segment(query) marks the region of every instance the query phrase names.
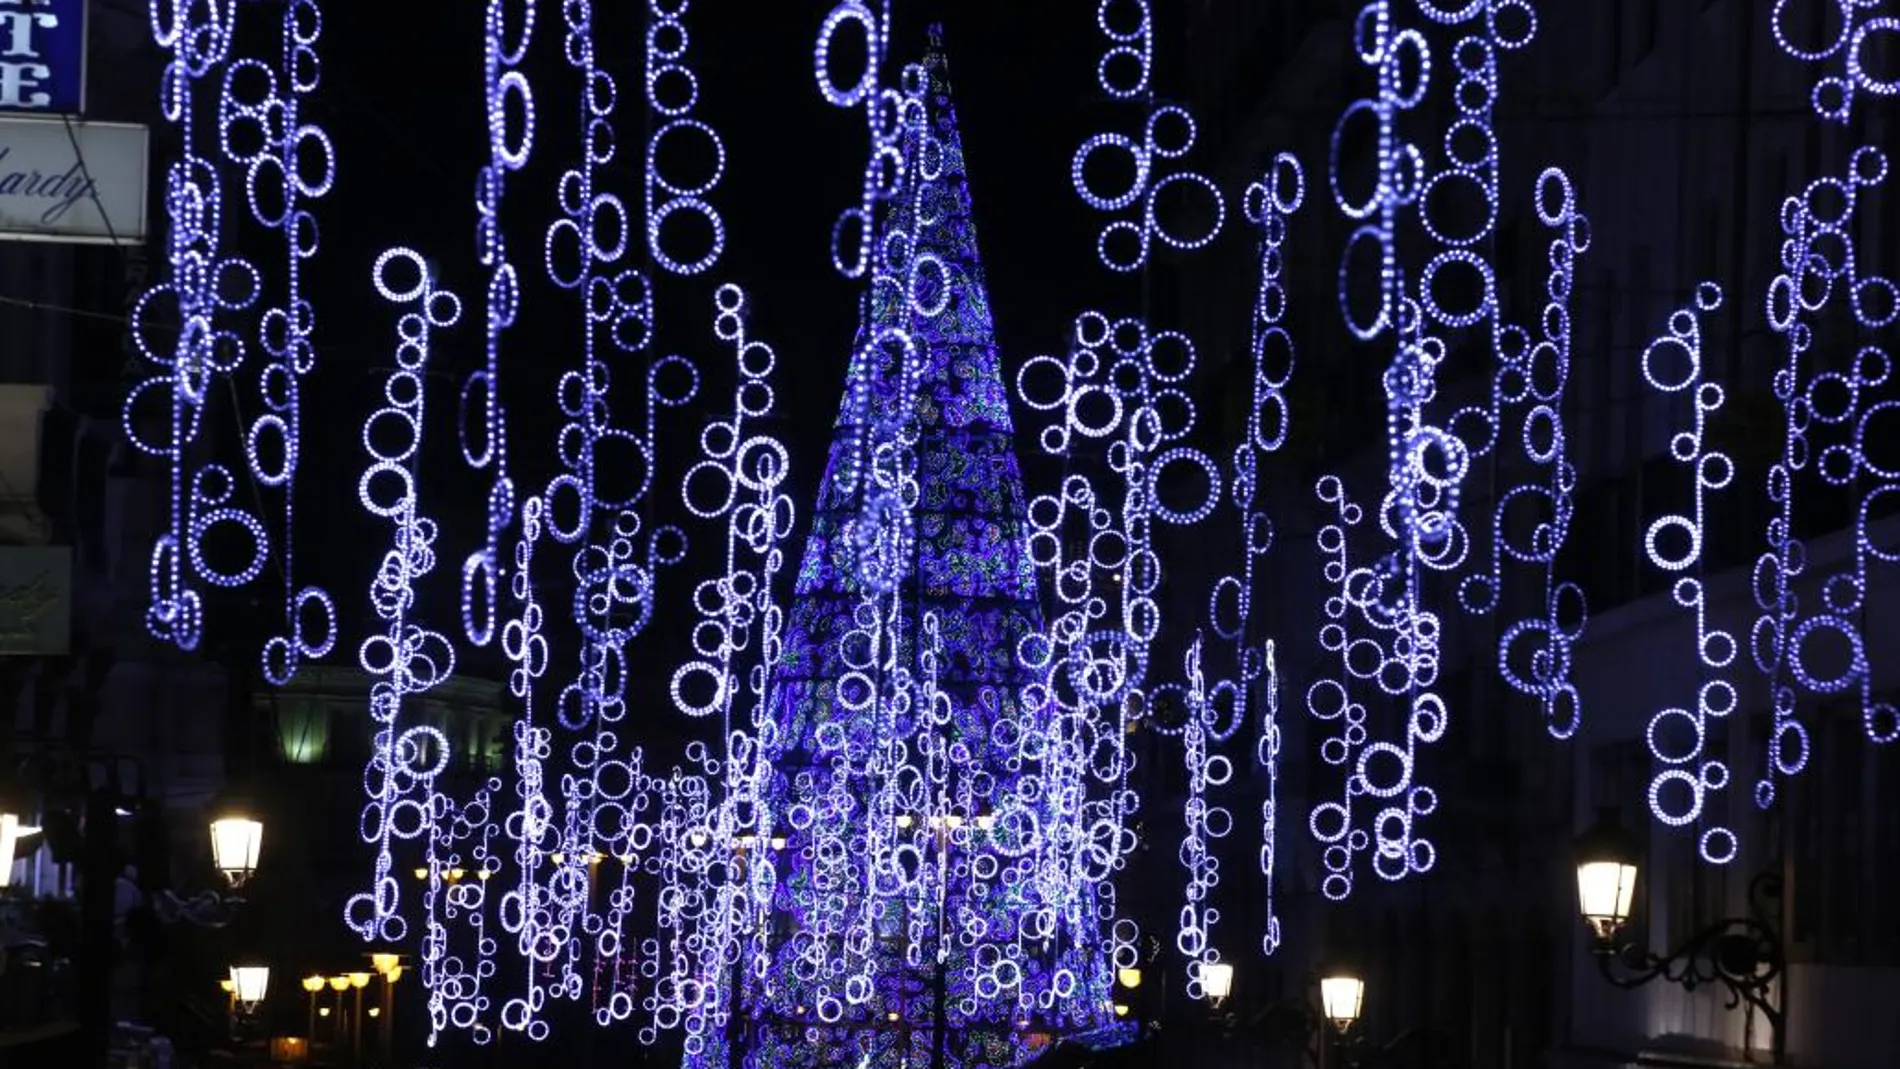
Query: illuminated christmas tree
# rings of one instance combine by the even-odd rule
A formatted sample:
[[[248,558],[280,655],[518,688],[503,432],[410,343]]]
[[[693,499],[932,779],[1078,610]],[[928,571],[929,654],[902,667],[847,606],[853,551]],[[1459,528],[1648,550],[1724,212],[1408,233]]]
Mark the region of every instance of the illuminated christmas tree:
[[[1038,766],[1024,740],[1037,718],[1019,704],[1032,675],[1020,666],[1019,649],[1044,627],[1027,540],[1026,504],[941,47],[934,32],[929,57],[907,75],[916,112],[903,139],[904,181],[879,220],[873,280],[768,699],[775,713],[762,749],[771,766],[759,789],[752,861],[769,885],[740,995],[721,1053],[753,1066],[1001,1066],[1020,1062],[1055,1037],[1107,1024],[1108,975],[1092,888],[1052,888],[1036,870],[1047,827],[1023,781]]]

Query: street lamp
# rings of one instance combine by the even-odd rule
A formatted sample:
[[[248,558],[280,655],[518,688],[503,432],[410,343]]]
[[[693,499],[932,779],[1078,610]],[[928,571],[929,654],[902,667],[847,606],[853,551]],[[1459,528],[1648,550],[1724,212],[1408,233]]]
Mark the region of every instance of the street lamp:
[[[1692,991],[1703,985],[1719,985],[1726,990],[1726,1006],[1735,1010],[1743,1001],[1762,1013],[1771,1030],[1771,1051],[1774,1064],[1781,1064],[1785,1053],[1784,1012],[1777,984],[1786,964],[1781,931],[1782,878],[1775,864],[1753,876],[1747,888],[1749,916],[1722,918],[1688,936],[1674,951],[1662,956],[1618,937],[1632,914],[1641,853],[1636,840],[1621,828],[1614,807],[1600,811],[1599,821],[1575,840],[1580,914],[1591,930],[1592,946],[1601,973],[1608,982],[1630,990],[1660,978]]]
[[[370,1007],[369,1016],[380,1019],[379,1042],[381,1062],[386,1066],[392,1063],[393,1004],[393,985],[400,980],[404,970],[400,955],[393,953],[378,953],[370,955],[373,968],[382,979],[381,1007]]]
[[[1200,979],[1203,993],[1212,1005],[1218,1007],[1230,996],[1234,977],[1234,968],[1231,963],[1221,962],[1204,963],[1200,967]]]
[[[12,869],[16,860],[16,854],[20,840],[41,832],[39,827],[24,824],[22,815],[14,812],[0,812],[0,888],[10,885]]]
[[[1139,987],[1142,981],[1142,970],[1138,967],[1124,967],[1117,970],[1117,982],[1126,989],[1133,990]]]
[[[1335,964],[1321,968],[1316,978],[1320,1003],[1315,1009],[1310,988],[1269,1007],[1255,1019],[1266,1030],[1300,1042],[1309,1064],[1317,1069],[1358,1069],[1363,1066],[1402,1064],[1448,1069],[1467,1065],[1453,1036],[1432,1027],[1413,1028],[1381,1041],[1368,1036],[1365,1029],[1356,1027],[1362,1018],[1367,983],[1356,968]],[[1404,1061],[1395,1061],[1407,1051]]]
[[[348,1025],[348,1017],[341,1012],[343,1007],[343,992],[349,988],[349,978],[344,975],[326,977],[326,982],[331,991],[335,993],[336,1019],[333,1030],[335,1040],[340,1045],[346,1036]]]
[[[325,986],[325,979],[321,974],[304,977],[300,984],[309,996],[309,1025],[307,1035],[310,1044],[314,1046],[314,1033],[317,1014],[317,1001],[318,995]]]
[[[241,888],[255,873],[261,849],[263,823],[250,815],[250,807],[234,800],[228,800],[214,812],[209,827],[214,864],[225,876],[233,889]]]
[[[1616,931],[1626,924],[1633,911],[1635,885],[1639,867],[1639,849],[1634,840],[1619,827],[1614,809],[1600,813],[1599,822],[1577,839],[1575,844],[1580,912],[1599,942],[1611,940]]]
[[[230,966],[229,971],[235,999],[249,1012],[255,1009],[256,1005],[264,1000],[268,986],[270,969],[266,966],[256,965]]]
[[[352,1022],[352,1043],[353,1059],[356,1064],[360,1065],[362,1061],[362,1049],[363,989],[368,985],[372,974],[365,972],[352,972],[345,975],[344,979],[355,992],[354,1011]]]
[[[1361,1015],[1365,988],[1364,980],[1353,972],[1345,969],[1333,969],[1322,975],[1319,983],[1323,1014],[1341,1035],[1348,1032]]]

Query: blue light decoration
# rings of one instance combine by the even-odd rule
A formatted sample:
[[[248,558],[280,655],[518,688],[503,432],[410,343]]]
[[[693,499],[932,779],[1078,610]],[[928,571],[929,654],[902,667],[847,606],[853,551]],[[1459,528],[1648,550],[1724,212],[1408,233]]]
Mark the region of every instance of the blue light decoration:
[[[1256,762],[1264,771],[1261,810],[1261,844],[1259,854],[1259,867],[1263,877],[1262,888],[1266,920],[1262,940],[1262,953],[1269,955],[1276,953],[1281,943],[1282,933],[1273,898],[1278,848],[1278,768],[1284,742],[1279,720],[1280,678],[1275,643],[1270,639],[1264,644],[1261,727],[1256,745]]]
[[[1262,688],[1261,717],[1255,755],[1262,779],[1260,866],[1264,907],[1263,953],[1274,954],[1281,942],[1280,922],[1273,903],[1277,839],[1278,769],[1282,742],[1278,714],[1278,676],[1271,639],[1256,649],[1251,628],[1256,562],[1273,544],[1272,520],[1257,506],[1261,461],[1284,444],[1291,432],[1291,413],[1284,393],[1296,367],[1296,347],[1284,321],[1289,296],[1282,278],[1285,264],[1283,248],[1293,215],[1305,200],[1306,181],[1303,167],[1292,154],[1279,153],[1261,178],[1247,188],[1242,207],[1244,216],[1260,230],[1259,282],[1251,318],[1252,398],[1242,441],[1234,447],[1231,472],[1232,500],[1241,548],[1239,572],[1218,578],[1209,597],[1208,619],[1215,636],[1230,645],[1234,668],[1233,686],[1239,719],[1246,719],[1246,699],[1256,686]]]
[[[533,35],[538,0],[512,0],[519,10],[509,19],[511,0],[489,0],[485,12],[484,51],[484,107],[490,158],[476,176],[476,238],[477,261],[490,272],[485,299],[485,366],[464,379],[457,428],[464,460],[473,469],[492,473],[487,505],[487,530],[483,545],[464,560],[462,580],[463,631],[471,645],[486,646],[493,640],[508,570],[502,556],[502,540],[517,511],[517,493],[509,474],[505,412],[500,371],[501,339],[517,318],[521,294],[517,269],[508,259],[504,232],[499,215],[508,173],[524,167],[532,151],[535,125],[534,95],[526,73],[520,69]]]
[[[236,6],[228,1],[171,10],[155,2],[149,11],[155,44],[171,53],[161,87],[161,114],[178,128],[182,154],[166,175],[168,277],[141,297],[132,315],[141,356],[162,368],[130,391],[123,414],[127,437],[141,452],[165,458],[171,467],[170,522],[152,550],[147,627],[155,637],[189,651],[201,641],[205,609],[194,578],[223,588],[251,584],[274,559],[260,489],[281,492],[283,517],[275,561],[284,581],[286,633],[269,638],[262,649],[262,672],[271,683],[286,683],[302,660],[326,656],[336,638],[336,608],[326,591],[295,585],[292,548],[294,482],[301,449],[301,381],[315,369],[314,310],[301,293],[301,267],[319,248],[316,217],[301,203],[323,197],[335,177],[334,149],[322,128],[299,121],[299,103],[318,85],[321,14],[315,0],[295,0],[283,9],[280,66],[232,56]],[[234,389],[249,356],[249,344],[234,321],[261,304],[256,342],[264,353],[256,382],[262,411],[244,430],[244,448],[254,508],[238,505],[239,479],[224,463],[191,459],[211,397],[220,381]],[[266,300],[264,275],[252,260],[224,253],[226,218],[220,160],[244,171],[244,201],[257,225],[280,232],[287,256],[281,292]],[[221,78],[216,101],[217,153],[208,153],[199,130],[198,82]],[[234,565],[211,559],[206,537],[236,528],[250,551]],[[173,310],[180,327],[168,354],[152,340],[153,318]],[[162,432],[154,407],[168,409]]]
[[[577,934],[600,930],[583,882],[596,851],[595,821],[614,804],[600,791],[604,776],[633,784],[638,760],[622,757],[617,725],[625,719],[626,644],[651,618],[654,568],[637,539],[647,534],[639,507],[652,484],[653,436],[613,427],[612,367],[600,354],[605,347],[630,355],[646,347],[652,328],[651,294],[644,274],[613,268],[627,251],[631,229],[625,204],[602,181],[618,150],[613,120],[618,85],[598,64],[591,2],[563,4],[563,53],[578,83],[581,152],[556,182],[558,215],[544,234],[545,266],[550,281],[580,298],[579,366],[560,376],[555,399],[564,421],[556,437],[560,472],[524,503],[509,595],[524,607],[522,616],[503,625],[502,651],[517,664],[510,686],[523,703],[515,749],[519,806],[509,817],[517,877],[498,897],[501,926],[525,952],[522,993],[501,1002],[500,1024],[516,1033],[540,1039],[552,1029],[542,1014],[549,999],[579,998],[586,986]],[[537,688],[549,654],[543,610],[535,599],[534,562],[541,538],[572,548],[568,571],[575,586],[568,614],[581,632],[574,674],[555,699],[552,720],[569,742],[565,774],[549,782],[548,763],[556,760],[554,727],[536,720]],[[601,463],[603,447],[619,444],[626,462],[617,473]]]
[[[1581,696],[1571,679],[1575,646],[1588,620],[1584,593],[1576,583],[1557,579],[1555,562],[1565,543],[1573,514],[1577,472],[1570,460],[1561,409],[1571,370],[1572,324],[1569,303],[1575,288],[1577,258],[1590,247],[1589,220],[1578,210],[1575,190],[1564,171],[1547,167],[1538,178],[1532,201],[1539,221],[1554,232],[1549,247],[1549,271],[1537,338],[1521,326],[1499,323],[1493,334],[1494,369],[1488,407],[1465,407],[1452,420],[1474,458],[1495,454],[1514,436],[1528,468],[1542,473],[1542,482],[1525,481],[1501,491],[1494,506],[1485,570],[1466,575],[1459,586],[1459,602],[1470,613],[1497,613],[1507,584],[1506,562],[1540,573],[1542,612],[1510,622],[1497,638],[1500,677],[1513,689],[1539,702],[1548,734],[1557,739],[1570,739],[1582,722]]]
[[[859,204],[842,212],[834,226],[831,243],[833,265],[845,278],[864,278],[876,255],[878,207],[905,185],[905,154],[900,144],[903,123],[897,119],[903,103],[902,94],[882,84],[882,69],[888,55],[891,5],[885,0],[875,9],[866,0],[840,0],[822,21],[814,53],[816,83],[823,98],[834,107],[863,110],[872,145],[863,174]],[[856,82],[841,87],[831,75],[832,55],[838,32],[848,24],[856,25],[866,38],[863,68]]]
[[[770,667],[784,660],[785,613],[773,596],[797,513],[784,484],[790,472],[790,456],[783,443],[746,425],[770,414],[777,399],[771,381],[778,359],[772,347],[749,336],[747,296],[735,285],[723,285],[715,292],[714,336],[733,349],[738,374],[730,412],[706,424],[700,440],[703,458],[689,470],[681,489],[684,506],[697,517],[726,520],[726,569],[698,583],[693,600],[700,620],[691,633],[695,658],[676,671],[671,682],[674,704],[689,717],[719,724],[725,744],[722,758],[702,760],[707,781],[721,788],[721,805],[694,827],[715,850],[689,853],[687,870],[703,882],[719,854],[730,854],[737,864],[707,895],[695,888],[675,900],[699,906],[704,951],[681,978],[708,991],[706,997],[684,1015],[688,1060],[719,1051],[716,1038],[740,1008],[729,956],[745,967],[771,959],[773,895],[781,877],[776,862],[785,850],[784,815],[774,809],[768,748],[775,744]]]
[[[1433,57],[1423,29],[1401,26],[1391,0],[1371,0],[1359,12],[1353,31],[1354,54],[1375,74],[1376,94],[1347,105],[1334,132],[1328,175],[1336,206],[1359,225],[1348,239],[1340,267],[1339,301],[1348,333],[1366,342],[1389,338],[1395,354],[1383,378],[1388,414],[1388,489],[1378,506],[1376,528],[1391,545],[1365,563],[1353,534],[1364,531],[1365,510],[1336,475],[1321,478],[1315,490],[1335,516],[1316,533],[1326,579],[1337,591],[1326,602],[1319,644],[1339,659],[1338,674],[1315,681],[1306,692],[1309,715],[1336,728],[1321,744],[1322,759],[1345,774],[1341,799],[1314,805],[1308,828],[1323,847],[1322,893],[1339,900],[1352,892],[1355,857],[1369,853],[1371,870],[1389,881],[1431,869],[1437,850],[1414,826],[1437,805],[1436,792],[1414,780],[1421,746],[1442,738],[1449,710],[1434,689],[1439,678],[1441,617],[1426,606],[1424,586],[1428,574],[1456,572],[1467,563],[1473,538],[1458,512],[1474,451],[1497,441],[1497,417],[1490,409],[1466,409],[1442,425],[1429,414],[1449,332],[1488,326],[1493,353],[1506,361],[1519,358],[1499,315],[1496,274],[1480,249],[1494,233],[1499,212],[1497,135],[1490,116],[1497,97],[1499,54],[1525,47],[1536,34],[1536,15],[1528,0],[1444,4],[1421,0],[1417,11],[1426,22],[1460,29],[1450,53],[1452,120],[1443,135],[1442,164],[1405,135],[1405,119],[1425,102],[1432,84]],[[1377,157],[1372,189],[1351,191],[1339,165],[1347,135],[1357,123],[1370,123]],[[1402,740],[1373,739],[1366,705],[1353,694],[1366,687],[1403,710]],[[1418,273],[1408,273],[1399,256],[1402,221],[1413,211],[1428,248]],[[1476,193],[1484,211],[1457,216],[1433,206],[1456,192]],[[1359,291],[1378,295],[1374,309],[1355,308]],[[1446,284],[1461,276],[1474,296],[1460,296]],[[1375,810],[1364,826],[1355,820],[1354,805]],[[1475,417],[1478,428],[1458,433],[1457,419]],[[1552,421],[1546,421],[1553,444],[1563,437]]]
[[[683,17],[691,0],[647,0],[647,24],[645,40],[646,107],[660,120],[648,136],[645,177],[647,249],[652,263],[675,275],[699,275],[715,265],[724,250],[725,232],[723,218],[706,198],[722,179],[727,162],[723,140],[713,127],[693,117],[700,89],[697,77],[685,60],[690,38]],[[697,215],[711,232],[709,251],[697,259],[683,260],[666,251],[663,230],[668,221]],[[696,181],[669,176],[661,161],[666,144],[688,141],[698,137],[714,162],[707,176]]]
[[[1209,687],[1202,666],[1203,636],[1197,635],[1185,655],[1183,693],[1186,708],[1181,729],[1188,789],[1182,815],[1186,831],[1177,855],[1188,876],[1176,934],[1176,948],[1189,962],[1189,997],[1200,998],[1206,968],[1222,960],[1211,936],[1221,912],[1210,900],[1218,882],[1219,860],[1212,850],[1212,842],[1231,834],[1234,822],[1230,809],[1209,802],[1209,790],[1232,781],[1233,763],[1223,755],[1210,752],[1209,743],[1222,721],[1222,705],[1232,710],[1239,700],[1227,680],[1228,695],[1225,702],[1219,700],[1220,691]],[[1227,731],[1228,735],[1240,725],[1235,717]]]
[[[1321,891],[1329,900],[1343,900],[1352,892],[1355,858],[1370,851],[1373,870],[1388,881],[1431,869],[1436,849],[1429,840],[1414,834],[1413,821],[1436,810],[1436,791],[1414,781],[1419,745],[1438,742],[1447,727],[1448,714],[1442,698],[1426,690],[1408,696],[1405,732],[1400,742],[1372,741],[1366,704],[1354,696],[1355,683],[1373,683],[1384,695],[1407,694],[1406,662],[1396,662],[1386,650],[1403,646],[1401,628],[1433,643],[1412,655],[1419,659],[1436,657],[1437,616],[1397,599],[1405,589],[1397,555],[1388,554],[1371,566],[1352,567],[1351,536],[1366,520],[1364,507],[1350,497],[1342,480],[1329,474],[1315,485],[1318,499],[1333,510],[1334,519],[1315,532],[1325,578],[1338,591],[1326,599],[1319,639],[1322,648],[1340,657],[1340,674],[1315,680],[1306,691],[1307,713],[1320,722],[1337,725],[1320,744],[1321,760],[1346,772],[1341,799],[1314,804],[1309,817],[1309,832],[1323,845]],[[1379,807],[1369,821],[1371,830],[1356,823],[1354,801],[1360,797]],[[1355,621],[1363,630],[1389,637],[1352,637]]]
[[[318,226],[314,215],[299,202],[325,196],[335,178],[335,149],[323,128],[299,121],[301,99],[317,89],[321,69],[317,51],[323,16],[315,0],[291,0],[283,9],[281,60],[277,72],[253,60],[240,60],[227,68],[220,98],[220,141],[226,158],[246,169],[245,200],[257,224],[280,232],[287,252],[281,303],[264,311],[259,321],[258,342],[268,360],[259,377],[259,399],[265,411],[253,420],[244,437],[248,465],[254,483],[279,489],[283,496],[283,524],[279,538],[279,565],[284,575],[287,634],[270,637],[262,648],[262,675],[275,686],[288,681],[300,660],[326,657],[336,638],[336,609],[329,595],[317,587],[296,588],[293,581],[294,478],[300,457],[302,436],[301,381],[315,369],[315,309],[303,295],[301,265],[318,251]],[[237,147],[253,134],[259,147],[250,153]],[[258,92],[256,99],[244,100],[247,88]]]
[[[1706,749],[1713,721],[1733,713],[1739,699],[1734,683],[1724,676],[1736,659],[1738,644],[1733,632],[1710,626],[1700,568],[1706,539],[1705,494],[1729,486],[1736,467],[1728,454],[1707,447],[1705,436],[1709,420],[1724,404],[1724,389],[1704,374],[1700,317],[1719,309],[1723,299],[1719,286],[1706,282],[1697,287],[1693,305],[1671,314],[1666,334],[1653,340],[1642,353],[1642,375],[1652,389],[1667,394],[1687,394],[1693,411],[1691,428],[1671,436],[1670,457],[1692,469],[1692,513],[1662,515],[1647,526],[1642,543],[1653,566],[1671,573],[1694,572],[1673,582],[1672,599],[1695,616],[1697,658],[1702,670],[1693,710],[1673,706],[1659,711],[1650,720],[1645,738],[1658,770],[1649,784],[1648,803],[1655,820],[1672,827],[1702,825],[1697,847],[1703,860],[1724,865],[1735,858],[1739,841],[1728,826],[1703,822],[1708,794],[1726,789],[1731,775],[1726,763]]]
[[[1139,220],[1119,219],[1104,225],[1096,247],[1101,264],[1110,270],[1127,273],[1142,270],[1156,241],[1183,251],[1204,247],[1216,237],[1225,223],[1225,198],[1217,185],[1203,174],[1185,169],[1165,173],[1168,161],[1181,159],[1194,148],[1197,126],[1188,110],[1174,105],[1156,106],[1153,82],[1153,21],[1149,0],[1099,0],[1096,24],[1109,43],[1097,65],[1097,86],[1111,98],[1143,102],[1148,116],[1139,140],[1122,133],[1098,133],[1084,140],[1071,164],[1071,184],[1086,205],[1100,212],[1119,212],[1139,205]],[[1156,217],[1156,199],[1165,188],[1190,185],[1210,208],[1211,222],[1203,233],[1178,234],[1167,229]],[[1092,156],[1104,150],[1124,154],[1134,174],[1126,190],[1103,192],[1090,182],[1085,173]],[[1124,28],[1116,24],[1116,11],[1131,12],[1133,25]]]
[[[231,372],[233,355],[244,352],[241,337],[215,327],[219,312],[248,306],[256,300],[256,269],[246,261],[222,256],[223,188],[214,161],[203,156],[195,121],[197,81],[212,75],[229,57],[234,6],[228,5],[174,10],[167,21],[159,4],[151,7],[154,42],[171,53],[161,84],[161,114],[180,131],[181,156],[167,171],[164,202],[170,224],[167,235],[168,278],[142,295],[133,312],[142,357],[164,368],[129,391],[123,421],[128,440],[146,454],[167,458],[171,471],[169,527],[156,539],[150,565],[150,601],[145,622],[153,636],[185,650],[196,649],[202,636],[203,604],[191,576],[200,572],[195,546],[212,508],[223,507],[232,492],[230,472],[217,464],[196,470],[186,454],[198,435],[208,392],[216,376]],[[247,582],[262,570],[267,548],[262,523],[248,513],[229,508],[222,516],[251,534],[256,551],[252,564],[236,573],[204,577],[209,581]],[[154,345],[150,321],[160,303],[176,303],[179,331],[171,352],[162,355]],[[138,408],[149,397],[165,406],[168,426],[161,433],[146,424],[157,422]],[[245,289],[226,294],[217,283],[227,277]]]
[[[1804,14],[1803,6],[1788,0],[1775,0],[1769,15],[1772,34],[1782,51],[1798,61],[1828,65],[1834,69],[1817,79],[1810,92],[1811,109],[1822,120],[1846,125],[1861,94],[1888,98],[1900,93],[1900,79],[1880,79],[1865,66],[1870,42],[1877,48],[1880,34],[1900,34],[1900,19],[1885,0],[1847,0],[1832,7],[1824,30],[1814,35],[1788,25],[1793,14]]]
[[[1755,565],[1752,587],[1760,613],[1750,634],[1752,660],[1770,681],[1774,722],[1754,800],[1764,810],[1777,804],[1781,781],[1804,770],[1813,742],[1796,709],[1802,693],[1828,695],[1858,688],[1865,733],[1876,744],[1900,742],[1900,708],[1875,694],[1866,648],[1870,568],[1900,561],[1900,556],[1870,535],[1870,516],[1900,492],[1900,468],[1873,451],[1883,435],[1869,432],[1900,410],[1900,399],[1892,398],[1892,354],[1878,345],[1860,344],[1847,359],[1825,360],[1815,337],[1825,315],[1843,302],[1861,334],[1891,327],[1900,313],[1900,286],[1864,266],[1855,239],[1858,212],[1869,193],[1889,176],[1889,157],[1873,145],[1853,148],[1841,173],[1813,179],[1779,206],[1781,270],[1771,283],[1765,300],[1768,324],[1784,338],[1784,362],[1773,377],[1773,390],[1785,413],[1783,453],[1768,472],[1768,493],[1776,511],[1766,530],[1767,547]],[[1783,52],[1798,60],[1827,66],[1812,88],[1811,104],[1819,120],[1845,125],[1863,94],[1885,99],[1900,92],[1900,83],[1879,78],[1864,65],[1871,43],[1900,33],[1900,21],[1877,0],[1842,4],[1829,34],[1812,43],[1786,26],[1792,5],[1780,0],[1770,14],[1772,32]],[[1834,487],[1851,487],[1858,496],[1851,558],[1830,574],[1818,576],[1818,599],[1805,605],[1794,587],[1805,580],[1810,558],[1795,525],[1796,496],[1806,472]],[[1811,663],[1816,639],[1846,647],[1845,665],[1835,669]]]
[[[1198,412],[1184,389],[1198,362],[1196,348],[1186,335],[1087,310],[1077,317],[1069,356],[1033,356],[1018,372],[1017,393],[1027,408],[1053,417],[1038,436],[1042,449],[1071,468],[1056,492],[1039,495],[1030,502],[1028,551],[1033,564],[1051,578],[1057,609],[1045,634],[1023,649],[1025,663],[1050,677],[1038,683],[1037,698],[1048,710],[1034,731],[1050,739],[1068,788],[1063,810],[1092,846],[1086,859],[1068,858],[1069,848],[1051,845],[1042,865],[1078,881],[1103,880],[1097,896],[1108,895],[1107,875],[1122,868],[1134,839],[1128,825],[1141,801],[1127,781],[1132,759],[1123,738],[1137,723],[1164,736],[1181,737],[1192,785],[1226,780],[1232,760],[1204,748],[1228,741],[1246,719],[1245,690],[1229,677],[1204,687],[1197,701],[1191,679],[1150,684],[1147,675],[1164,622],[1157,597],[1163,569],[1154,542],[1154,525],[1190,526],[1210,517],[1223,499],[1222,474],[1212,457],[1181,443],[1193,435]],[[1190,997],[1200,997],[1202,966],[1218,961],[1200,903],[1209,897],[1218,869],[1195,864],[1175,945],[1188,961],[1185,980]],[[1131,919],[1117,918],[1110,932],[1110,955],[1118,968],[1135,964],[1138,932]],[[1203,809],[1190,811],[1183,849],[1204,857]],[[1099,483],[1070,463],[1086,449],[1098,450],[1107,474]],[[1210,825],[1227,833],[1232,817],[1223,810]],[[1254,656],[1242,649],[1235,659],[1236,673]],[[1228,597],[1217,583],[1211,602]]]
[[[370,604],[383,626],[361,644],[357,660],[372,680],[368,713],[375,727],[366,775],[367,801],[360,820],[359,834],[376,850],[372,891],[354,896],[345,907],[345,923],[367,941],[393,943],[403,940],[409,927],[400,912],[401,895],[394,852],[400,842],[428,836],[434,846],[436,817],[449,804],[434,783],[448,756],[447,742],[435,728],[403,720],[407,701],[448,681],[457,660],[451,639],[416,620],[417,582],[435,570],[438,525],[420,512],[417,481],[424,426],[426,389],[434,332],[455,325],[462,314],[458,297],[437,287],[433,271],[420,254],[404,247],[382,252],[372,268],[372,285],[383,299],[407,310],[398,318],[394,368],[384,382],[383,404],[366,419],[361,438],[370,460],[357,485],[364,510],[391,523],[391,546],[384,554],[370,585]],[[439,957],[424,957],[425,980],[432,980],[441,965]],[[432,848],[425,858],[432,871],[438,861]]]

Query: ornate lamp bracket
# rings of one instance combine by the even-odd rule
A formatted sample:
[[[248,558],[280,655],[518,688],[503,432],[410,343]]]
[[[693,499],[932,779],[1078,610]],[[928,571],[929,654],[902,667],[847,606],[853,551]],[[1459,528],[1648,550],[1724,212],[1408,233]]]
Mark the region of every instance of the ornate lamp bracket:
[[[1724,918],[1694,933],[1668,955],[1660,955],[1614,938],[1598,940],[1595,950],[1600,970],[1607,982],[1631,990],[1661,978],[1688,991],[1719,984],[1726,992],[1726,1008],[1736,1009],[1744,1002],[1763,1015],[1772,1031],[1774,1056],[1779,1064],[1784,1046],[1784,1008],[1777,984],[1787,966],[1781,931],[1783,880],[1778,870],[1755,874],[1748,887],[1748,916]]]

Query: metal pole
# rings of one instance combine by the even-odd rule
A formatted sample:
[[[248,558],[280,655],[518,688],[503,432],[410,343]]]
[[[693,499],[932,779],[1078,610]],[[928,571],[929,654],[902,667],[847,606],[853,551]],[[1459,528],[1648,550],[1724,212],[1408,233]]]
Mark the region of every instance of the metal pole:
[[[87,1051],[84,1063],[89,1069],[102,1069],[107,1064],[112,1027],[112,968],[118,949],[114,933],[114,901],[118,871],[115,800],[106,788],[89,789],[85,810],[85,825],[81,851],[80,881],[81,951],[78,961],[78,1021]]]
[[[393,1046],[393,983],[387,974],[383,974],[382,1025],[380,1036],[380,1059],[385,1069],[393,1064],[392,1050]]]
[[[362,1066],[362,1001],[363,987],[355,987],[354,1007],[352,1023],[352,1055],[354,1064]]]
[[[316,1011],[317,992],[312,991],[308,996],[308,1026],[306,1034],[310,1046],[314,1048],[315,1037]]]

